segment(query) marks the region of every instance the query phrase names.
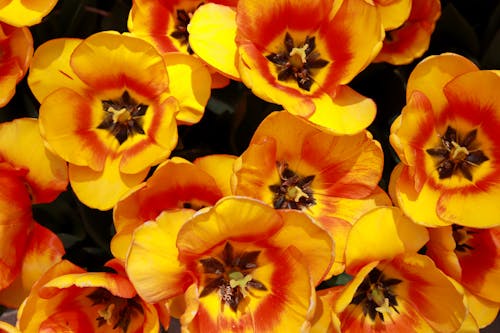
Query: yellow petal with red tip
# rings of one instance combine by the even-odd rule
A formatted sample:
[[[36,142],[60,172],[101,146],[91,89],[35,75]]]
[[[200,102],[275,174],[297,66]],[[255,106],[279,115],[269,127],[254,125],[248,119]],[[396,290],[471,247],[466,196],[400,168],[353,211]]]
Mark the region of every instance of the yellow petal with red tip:
[[[424,227],[415,224],[401,212],[398,208],[392,207],[384,207],[371,210],[360,218],[353,226],[349,233],[345,252],[346,258],[346,271],[351,274],[370,262],[391,259],[400,254],[406,252],[417,252],[429,239],[427,231]],[[365,249],[370,248],[369,254]]]
[[[383,27],[386,31],[395,29],[401,26],[409,17],[412,6],[412,0],[397,0],[395,1],[389,1],[389,4],[382,4],[378,3],[376,4],[378,12],[380,13]]]
[[[194,52],[202,59],[211,66],[234,80],[239,80],[240,75],[237,66],[237,47],[235,42],[236,30],[236,12],[230,7],[213,3],[208,3],[199,7],[194,13],[188,26],[189,38],[189,43]]]
[[[114,88],[123,89],[127,87],[148,97],[153,98],[164,92],[168,87],[168,76],[164,60],[152,45],[141,39],[112,32],[100,32],[90,36],[79,44],[71,55],[70,63],[71,67],[78,77],[95,91],[106,91]]]
[[[284,221],[284,224],[280,231],[272,237],[271,243],[281,248],[285,248],[290,245],[290,240],[293,240],[293,246],[297,248],[301,254],[301,261],[308,269],[314,285],[318,285],[326,276],[334,259],[335,249],[334,241],[327,231],[321,227],[310,217],[301,211],[291,210],[278,210]]]
[[[363,96],[347,86],[339,86],[335,95],[330,102],[328,99],[321,99],[315,100],[316,110],[311,116],[306,118],[310,121],[321,127],[325,128],[337,134],[353,134],[358,133],[366,128],[371,124],[375,117],[376,111],[376,106],[372,99]]]
[[[193,124],[198,122],[204,114],[205,107],[211,94],[211,76],[205,65],[198,59],[192,56],[180,53],[172,53],[174,52],[163,55],[167,66],[167,71],[170,78],[169,88],[170,94],[174,96],[179,104],[179,111],[176,116],[178,124]]]
[[[235,161],[237,157],[232,155],[215,154],[197,158],[193,163],[204,171],[211,175],[214,179],[218,187],[221,191],[223,196],[227,196],[232,194],[230,181],[233,170],[233,166]]]
[[[69,177],[72,188],[81,202],[90,207],[105,210],[111,209],[125,193],[138,184],[148,175],[149,167],[136,174],[124,174],[119,171],[119,160],[107,159],[103,171],[95,171],[88,167],[69,164]]]
[[[133,241],[129,250],[126,261],[126,270],[130,279],[140,296],[146,301],[150,303],[154,303],[159,302],[180,294],[193,282],[193,278],[189,274],[183,264],[178,259],[178,251],[175,244],[179,229],[184,225],[185,221],[191,217],[192,212],[188,210],[177,210],[179,211],[164,212],[158,217],[156,222],[150,221],[137,228],[133,236]],[[145,263],[144,258],[148,258]]]
[[[187,224],[180,230],[177,240],[177,246],[181,255],[201,254],[216,245],[225,240],[232,239],[238,241],[251,242],[268,238],[275,234],[283,225],[283,221],[279,214],[271,207],[257,200],[244,197],[225,197],[218,202],[214,207],[207,212],[198,214]]]
[[[429,234],[429,241],[426,246],[427,248],[426,255],[433,259],[437,267],[438,267],[445,273],[459,282],[462,274],[462,268],[460,267],[460,263],[455,252],[456,242],[453,236],[452,226],[444,226],[446,227],[432,228],[428,228]]]
[[[45,0],[41,1],[33,0],[25,0],[23,1],[16,0],[12,1],[7,1],[7,3],[0,8],[0,21],[2,21],[15,26],[31,26],[40,23],[45,16],[54,8],[57,3],[57,0]]]
[[[456,54],[448,53],[428,57],[419,63],[412,72],[408,80],[407,93],[407,100],[415,90],[422,92],[431,102],[433,112],[438,113],[445,108],[447,101],[444,95],[443,90],[444,86],[452,79],[457,76],[465,73],[478,70],[477,66],[465,57]],[[432,85],[428,84],[432,81]]]
[[[40,134],[38,120],[31,118],[22,118],[9,122],[0,124],[0,155],[3,160],[15,166],[25,168],[29,171],[26,176],[27,183],[28,182],[33,203],[43,203],[52,201],[67,187],[68,179],[66,162],[46,149]]]
[[[12,284],[6,289],[0,290],[0,298],[3,305],[12,308],[18,308],[24,299],[29,293],[34,283],[51,267],[55,264],[60,261],[65,252],[62,242],[57,236],[48,229],[35,222],[29,236],[20,274]]]
[[[28,84],[31,90],[40,103],[51,93],[60,88],[65,87],[82,94],[87,86],[77,77],[70,65],[70,57],[75,48],[81,43],[82,39],[70,38],[61,38],[47,41],[38,47],[35,52],[31,63],[30,72],[28,76]],[[53,78],[47,81],[47,77]]]

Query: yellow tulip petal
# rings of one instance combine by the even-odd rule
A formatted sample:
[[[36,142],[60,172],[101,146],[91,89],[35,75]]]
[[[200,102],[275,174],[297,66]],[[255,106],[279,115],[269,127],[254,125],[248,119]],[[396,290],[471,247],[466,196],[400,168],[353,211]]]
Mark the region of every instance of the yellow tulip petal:
[[[191,19],[188,27],[189,37],[189,43],[191,47],[197,55],[211,66],[226,75],[235,80],[239,80],[240,75],[236,65],[237,47],[235,42],[236,30],[236,12],[230,7],[213,3],[208,3],[199,7],[195,12]]]
[[[479,328],[483,328],[491,324],[496,319],[499,312],[500,306],[499,302],[493,302],[480,297],[476,295],[472,294],[466,290],[467,302],[468,306],[470,315],[473,317],[475,322]]]
[[[308,269],[314,285],[318,285],[326,276],[334,259],[335,251],[335,245],[332,238],[326,230],[321,227],[310,217],[301,211],[291,210],[278,210],[284,221],[284,226],[271,238],[271,242],[281,248],[285,248],[290,245],[290,240],[293,240],[293,246],[297,248],[302,255],[300,260]]]
[[[412,6],[412,0],[395,0],[397,1],[392,1],[387,5],[377,4],[377,9],[381,16],[382,24],[385,30],[392,30],[397,28],[401,26],[409,17]]]
[[[24,118],[0,124],[0,154],[3,160],[15,166],[28,169],[26,179],[29,184],[33,203],[40,203],[49,202],[55,199],[60,193],[66,189],[68,181],[67,168],[66,162],[46,149],[44,143],[40,134],[38,120],[31,118]],[[18,153],[22,150],[22,154]]]
[[[60,88],[65,87],[79,93],[83,93],[86,86],[78,77],[74,72],[70,65],[70,57],[75,48],[81,43],[82,39],[70,38],[62,38],[58,39],[53,39],[46,42],[39,46],[34,53],[28,78],[28,83],[31,90],[40,103],[51,93]],[[47,80],[47,76],[52,79]]]
[[[45,0],[41,1],[33,0],[25,0],[23,1],[7,1],[7,4],[0,8],[0,20],[9,24],[20,27],[23,26],[31,26],[40,23],[43,18],[54,8],[57,3],[57,0]]]
[[[366,128],[371,124],[375,117],[376,111],[376,106],[372,99],[363,96],[347,86],[338,86],[336,95],[330,101],[327,99],[315,99],[316,110],[311,116],[306,118],[310,121],[337,134],[353,134],[358,133]]]
[[[193,124],[198,122],[204,114],[205,107],[211,94],[211,76],[205,65],[199,60],[192,56],[180,53],[175,53],[171,52],[164,55],[167,67],[167,71],[170,78],[169,88],[170,94],[174,96],[178,102],[180,109],[176,116],[178,124]]]
[[[88,167],[69,164],[69,177],[71,185],[75,193],[81,202],[90,207],[105,210],[111,209],[124,194],[129,190],[140,183],[147,175],[149,168],[143,170],[136,174],[126,174],[119,171],[119,160],[107,159],[103,172],[95,171]]]
[[[408,80],[407,93],[407,101],[415,90],[422,92],[431,102],[433,111],[438,112],[445,109],[447,102],[443,92],[443,88],[450,80],[459,75],[469,72],[478,70],[477,66],[465,57],[455,54],[449,53],[445,53],[440,55],[430,56],[418,64],[412,72]],[[432,81],[432,85],[428,84]]]
[[[204,171],[211,175],[214,179],[218,187],[221,191],[223,196],[227,196],[232,194],[230,182],[231,176],[233,172],[233,166],[235,161],[237,157],[232,155],[215,154],[197,158],[193,163]]]
[[[384,207],[371,210],[360,218],[353,226],[348,236],[346,249],[345,253],[346,257],[346,271],[353,272],[370,262],[375,261],[391,259],[400,254],[406,252],[417,252],[428,241],[429,237],[427,231],[424,227],[415,224],[401,212],[398,208],[392,207]],[[368,247],[370,249],[369,253],[365,252]]]
[[[271,207],[257,200],[243,197],[225,197],[219,201],[216,205],[207,212],[198,214],[187,224],[180,231],[177,240],[177,244],[180,253],[188,255],[195,254],[201,254],[216,245],[225,240],[231,239],[239,241],[255,241],[268,238],[275,234],[283,225],[283,221],[279,214]]]
[[[172,297],[181,294],[193,282],[193,278],[190,276],[183,263],[178,260],[178,253],[175,242],[179,230],[183,225],[185,221],[191,217],[192,212],[185,210],[170,212],[166,212],[160,215],[156,222],[148,222],[137,228],[133,236],[133,240],[126,261],[126,270],[131,281],[134,285],[139,295],[148,302],[155,303]]]

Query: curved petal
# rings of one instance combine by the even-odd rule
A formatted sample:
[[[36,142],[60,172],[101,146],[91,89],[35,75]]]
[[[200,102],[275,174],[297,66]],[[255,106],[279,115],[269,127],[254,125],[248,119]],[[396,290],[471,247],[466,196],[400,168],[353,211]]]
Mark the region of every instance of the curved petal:
[[[90,207],[102,210],[106,210],[111,209],[126,192],[143,181],[149,171],[149,167],[135,174],[126,174],[119,171],[119,160],[107,159],[103,171],[95,171],[88,167],[69,164],[69,177],[71,185],[75,193],[81,202]]]
[[[384,5],[383,1],[376,2],[377,9],[381,16],[382,24],[385,30],[392,30],[397,28],[401,26],[409,17],[412,6],[413,0],[397,0],[395,1],[385,1],[389,3]]]
[[[354,273],[369,262],[385,260],[389,260],[402,253],[409,252],[417,252],[427,242],[429,238],[427,230],[423,227],[415,224],[401,212],[398,208],[392,207],[383,207],[371,210],[360,218],[353,226],[349,233],[345,252],[346,258],[346,271],[350,274]],[[369,254],[365,249],[370,248]]]
[[[167,71],[170,78],[169,90],[171,95],[178,101],[180,109],[176,116],[178,124],[188,125],[196,123],[200,120],[204,113],[205,108],[211,93],[211,76],[208,70],[204,64],[196,58],[185,54],[172,52],[164,55],[167,66]]]
[[[58,39],[53,39],[46,42],[39,46],[34,53],[28,77],[28,84],[35,97],[41,102],[50,94],[59,88],[66,87],[80,94],[84,93],[86,86],[78,77],[70,66],[70,57],[75,48],[81,43],[82,39],[70,38],[62,38]]]
[[[250,242],[268,238],[275,234],[283,225],[283,221],[281,217],[274,209],[263,203],[254,199],[242,197],[233,197],[229,196],[222,199],[213,207],[209,210],[196,215],[187,223],[182,228],[179,232],[177,240],[177,245],[181,257],[192,255],[199,255],[225,240],[231,239],[237,241],[246,242]]]
[[[40,23],[43,17],[44,17],[54,8],[57,3],[57,0],[45,0],[41,1],[33,0],[27,0],[23,1],[7,1],[9,2],[0,9],[0,21],[19,27],[24,26],[31,26]]]
[[[301,254],[301,261],[308,269],[314,285],[318,285],[324,279],[330,268],[335,256],[335,245],[333,240],[329,233],[315,222],[312,218],[300,211],[292,210],[278,210],[284,221],[283,227],[270,240],[271,244],[275,245],[280,248],[285,248],[292,244]]]
[[[112,32],[99,32],[83,40],[75,49],[71,55],[70,63],[73,70],[79,78],[95,91],[104,91],[112,89],[123,89],[127,87],[144,96],[152,99],[168,89],[169,80],[164,60],[152,45],[141,39]]]
[[[376,112],[376,106],[373,100],[363,96],[347,86],[339,86],[336,91],[335,95],[332,99],[332,104],[324,105],[317,103],[315,112],[310,116],[306,118],[313,123],[323,128],[325,128],[337,134],[345,134],[350,135],[358,133],[366,128],[372,123],[375,118]]]
[[[407,101],[415,89],[421,92],[431,100],[433,112],[438,112],[444,109],[447,104],[443,91],[443,87],[452,79],[457,76],[465,73],[478,70],[477,66],[465,57],[451,53],[445,53],[440,55],[430,56],[419,63],[412,72],[408,80],[407,91]],[[428,84],[432,81],[432,85]]]
[[[240,77],[237,67],[237,47],[235,42],[236,32],[236,12],[230,7],[212,3],[208,3],[199,7],[194,13],[188,26],[189,38],[189,44],[197,56],[198,56],[211,66],[230,78],[238,81]]]
[[[500,305],[496,302],[489,301],[478,296],[472,294],[466,291],[467,302],[469,309],[469,313],[473,318],[479,328],[483,328],[493,323],[497,317],[499,311]]]
[[[209,155],[202,157],[197,158],[193,163],[207,173],[212,176],[216,183],[218,188],[221,190],[223,196],[227,196],[232,194],[230,182],[231,176],[233,172],[233,166],[235,161],[237,157],[232,155],[215,154],[213,155]]]
[[[44,203],[52,201],[62,192],[66,189],[68,182],[67,167],[66,162],[46,149],[42,138],[40,134],[38,120],[31,118],[24,118],[14,120],[10,122],[0,124],[0,158],[9,163],[15,166],[25,168],[28,170],[26,178],[30,188],[30,193],[33,203]]]
[[[21,333],[21,331],[17,328],[16,327],[11,325],[8,323],[1,321],[0,322],[0,332],[5,333]]]
[[[156,222],[147,222],[135,230],[133,240],[128,253],[126,261],[126,270],[131,282],[132,282],[138,293],[147,302],[154,303],[162,301],[182,293],[194,281],[187,271],[183,263],[178,260],[178,251],[175,243],[179,230],[192,215],[191,211],[185,210],[179,210],[174,212],[165,212],[159,216]]]

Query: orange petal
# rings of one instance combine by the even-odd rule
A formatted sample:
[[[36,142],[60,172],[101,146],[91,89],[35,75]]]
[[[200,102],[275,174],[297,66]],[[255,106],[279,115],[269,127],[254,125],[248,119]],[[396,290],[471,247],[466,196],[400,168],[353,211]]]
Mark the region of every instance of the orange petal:
[[[232,155],[215,154],[197,158],[193,163],[204,171],[211,175],[214,179],[218,187],[221,191],[223,196],[231,195],[232,194],[230,182],[231,176],[233,172],[233,166],[235,161],[237,157]]]
[[[5,306],[12,308],[18,308],[22,302],[28,295],[33,285],[48,269],[61,260],[65,252],[62,242],[57,236],[48,229],[34,222],[33,228],[30,234],[27,242],[26,251],[24,256],[20,275],[16,279],[8,288],[0,291],[0,298]]]
[[[376,4],[378,12],[380,13],[383,26],[386,31],[395,29],[401,26],[408,18],[410,14],[412,7],[412,0],[397,0],[395,1],[380,1]],[[382,2],[388,2],[386,4]]]

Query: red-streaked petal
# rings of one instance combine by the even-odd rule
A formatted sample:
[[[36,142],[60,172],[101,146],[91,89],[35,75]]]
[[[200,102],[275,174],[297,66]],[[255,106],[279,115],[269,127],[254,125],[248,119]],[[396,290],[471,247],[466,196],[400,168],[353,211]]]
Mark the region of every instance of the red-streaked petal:
[[[199,255],[225,240],[231,239],[236,241],[247,242],[252,242],[269,238],[277,232],[283,225],[283,221],[279,214],[271,207],[257,200],[243,197],[234,197],[230,196],[222,199],[213,207],[209,210],[196,215],[187,223],[182,228],[179,232],[177,240],[177,246],[182,259],[182,255]]]
[[[1,237],[0,246],[0,290],[11,284],[20,271],[28,239],[28,235],[33,223],[31,211],[31,201],[28,193],[25,189],[23,180],[13,172],[0,168],[0,233]]]
[[[298,0],[256,1],[247,0],[239,0],[237,10],[237,18],[238,34],[242,37],[251,41],[263,49],[269,45],[275,38],[279,36],[286,30],[311,32],[318,29],[322,22],[328,19],[332,6],[332,2],[328,1],[316,0],[305,2]]]
[[[165,212],[159,216],[156,222],[147,222],[136,229],[126,260],[126,269],[130,279],[140,296],[149,303],[155,303],[172,297],[182,293],[193,281],[183,263],[178,260],[178,251],[175,243],[179,229],[184,225],[185,221],[191,217],[192,213],[187,210],[179,210],[172,212]]]
[[[141,39],[112,32],[99,32],[82,41],[71,55],[70,66],[81,80],[94,90],[101,91],[130,88],[144,96],[151,98],[158,96],[166,90],[169,82],[164,60],[152,45]]]
[[[60,261],[65,252],[62,242],[57,236],[48,229],[35,222],[30,234],[27,242],[26,251],[24,256],[20,275],[16,279],[8,288],[0,291],[0,299],[2,299],[2,304],[11,308],[18,308],[24,299],[29,293],[34,283],[51,267],[55,264]]]
[[[205,206],[210,206],[216,203],[223,195],[213,178],[195,165],[183,159],[175,157],[168,160],[157,168],[152,176],[144,183],[122,197],[115,207],[114,212],[114,221],[117,234],[112,241],[111,248],[114,255],[123,260],[126,254],[133,230],[145,221],[154,220],[163,210],[172,210],[185,207],[195,210]]]
[[[16,167],[26,168],[28,172],[26,176],[26,180],[29,185],[31,198],[33,203],[42,203],[49,202],[55,199],[60,193],[66,189],[68,182],[67,167],[66,162],[46,149],[44,143],[40,134],[38,120],[31,118],[24,118],[0,124],[0,158]]]
[[[222,310],[219,297],[215,292],[200,299],[200,306],[197,314],[189,328],[195,332],[247,332],[288,332],[300,329],[304,330],[310,325],[309,321],[313,315],[315,295],[306,268],[301,262],[294,249],[289,249],[284,251],[263,251],[259,259],[263,264],[252,272],[252,276],[266,286],[267,291],[251,290],[255,296],[250,295],[247,304],[241,304],[239,308],[245,310],[239,310],[235,313],[226,305]]]
[[[41,133],[43,137],[47,142],[51,150],[68,162],[77,165],[88,166],[94,170],[102,170],[104,166],[106,158],[113,144],[114,137],[107,135],[107,132],[96,129],[102,120],[102,107],[97,106],[98,100],[88,102],[88,97],[79,94],[67,88],[61,88],[48,96],[41,105],[39,119]]]

